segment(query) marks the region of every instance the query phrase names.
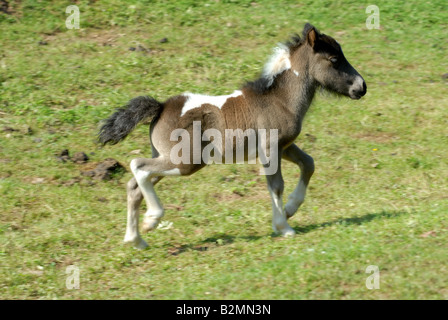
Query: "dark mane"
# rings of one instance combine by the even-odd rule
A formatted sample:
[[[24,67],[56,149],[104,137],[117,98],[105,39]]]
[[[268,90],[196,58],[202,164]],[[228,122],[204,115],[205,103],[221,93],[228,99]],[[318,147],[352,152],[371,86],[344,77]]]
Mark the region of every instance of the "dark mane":
[[[268,91],[274,87],[274,85],[269,85],[270,80],[265,77],[262,74],[259,78],[253,81],[247,81],[243,88],[249,88],[251,89],[258,94],[263,94],[268,92]]]
[[[313,28],[315,29],[318,34],[320,34],[320,32],[312,25],[308,23],[306,23],[302,32],[302,37],[300,37],[297,33],[292,36],[291,36],[289,40],[285,42],[285,44],[291,51],[291,52],[295,50],[299,47],[306,42],[306,37],[309,31]]]
[[[243,87],[244,88],[249,88],[259,94],[264,94],[268,92],[275,87],[276,82],[271,81],[262,74],[256,80],[252,81],[247,81]],[[291,36],[290,39],[285,42],[284,41],[284,45],[292,52],[298,49],[302,45],[306,42],[306,37],[309,31],[314,28],[318,34],[320,34],[318,30],[312,25],[308,23],[306,23],[302,32],[302,37],[297,33]]]

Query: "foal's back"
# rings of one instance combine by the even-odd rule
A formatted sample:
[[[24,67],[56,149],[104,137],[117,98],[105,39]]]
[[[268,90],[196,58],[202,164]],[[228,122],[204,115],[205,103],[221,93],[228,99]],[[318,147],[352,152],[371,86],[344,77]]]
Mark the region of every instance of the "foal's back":
[[[219,131],[224,138],[226,129],[239,129],[243,131],[250,129],[256,130],[259,126],[259,120],[257,106],[252,101],[250,92],[246,89],[234,91],[231,95],[214,96],[186,93],[170,98],[163,103],[163,110],[159,117],[151,122],[151,140],[153,145],[159,153],[169,155],[172,146],[178,143],[177,140],[171,141],[171,133],[175,130],[181,129],[187,131],[190,137],[193,137],[193,124],[200,122],[201,136],[204,131],[211,129]]]

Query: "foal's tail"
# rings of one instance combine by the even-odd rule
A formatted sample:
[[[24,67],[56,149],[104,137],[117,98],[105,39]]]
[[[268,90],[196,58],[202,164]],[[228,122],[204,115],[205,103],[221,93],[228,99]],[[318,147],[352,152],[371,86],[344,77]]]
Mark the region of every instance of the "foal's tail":
[[[137,125],[137,124],[146,119],[153,118],[159,115],[163,108],[163,104],[151,97],[145,96],[141,96],[130,100],[126,106],[117,109],[115,113],[107,119],[99,130],[98,139],[101,144],[105,145],[109,143],[113,145],[123,140]]]

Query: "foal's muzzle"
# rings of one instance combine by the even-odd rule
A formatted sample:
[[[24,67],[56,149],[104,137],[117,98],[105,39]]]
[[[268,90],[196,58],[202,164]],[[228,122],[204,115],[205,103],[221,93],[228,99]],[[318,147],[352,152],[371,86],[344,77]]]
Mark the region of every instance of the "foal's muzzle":
[[[361,76],[358,76],[355,81],[353,85],[351,87],[349,91],[350,98],[355,99],[359,99],[366,94],[367,90],[367,88],[366,84],[364,80]]]

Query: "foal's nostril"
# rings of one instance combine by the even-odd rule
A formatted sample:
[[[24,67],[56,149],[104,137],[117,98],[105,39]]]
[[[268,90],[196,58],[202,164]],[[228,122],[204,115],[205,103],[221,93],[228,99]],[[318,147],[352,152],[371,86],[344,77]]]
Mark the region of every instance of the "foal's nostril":
[[[363,81],[362,86],[362,88],[360,88],[354,91],[356,95],[361,96],[361,97],[365,95],[367,90],[367,87],[365,81]]]
[[[357,76],[353,82],[353,84],[350,89],[350,96],[355,99],[359,99],[360,98],[366,94],[367,88],[366,84],[364,80],[361,76]]]

